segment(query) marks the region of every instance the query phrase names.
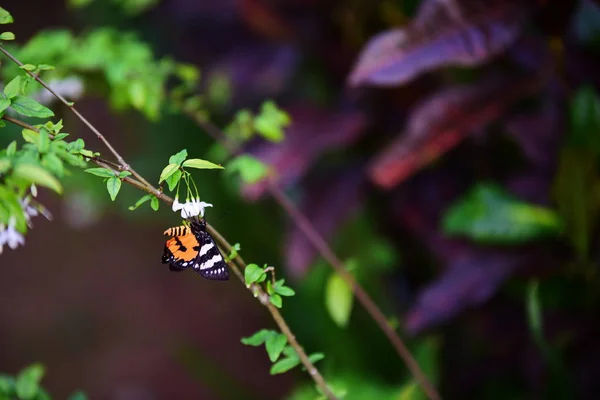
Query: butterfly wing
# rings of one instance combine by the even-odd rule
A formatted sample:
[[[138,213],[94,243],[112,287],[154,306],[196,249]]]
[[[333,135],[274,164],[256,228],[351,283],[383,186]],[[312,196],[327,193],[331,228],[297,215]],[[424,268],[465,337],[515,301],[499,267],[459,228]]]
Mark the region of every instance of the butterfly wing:
[[[166,241],[162,259],[163,264],[169,264],[169,269],[173,271],[181,271],[194,265],[201,247],[195,235],[188,231],[185,235],[176,236]]]
[[[205,231],[198,232],[198,238],[201,244],[199,252],[193,265],[193,269],[201,276],[210,280],[228,280],[229,276],[228,269],[223,257],[211,236]]]

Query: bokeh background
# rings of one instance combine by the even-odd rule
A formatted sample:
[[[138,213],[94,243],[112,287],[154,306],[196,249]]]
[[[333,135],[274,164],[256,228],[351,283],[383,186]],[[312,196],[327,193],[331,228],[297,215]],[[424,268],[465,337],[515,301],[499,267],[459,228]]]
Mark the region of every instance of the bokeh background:
[[[599,208],[600,98],[600,2],[594,1],[277,0],[43,1],[11,1],[1,4],[13,14],[18,45],[44,30],[63,28],[82,35],[104,27],[138,34],[158,57],[167,56],[200,67],[207,110],[216,124],[224,127],[239,108],[258,110],[264,99],[272,99],[293,118],[283,143],[254,140],[245,149],[279,170],[279,183],[321,232],[398,329],[446,399],[595,399],[600,388],[598,237],[595,227]],[[43,191],[39,197],[54,216],[52,222],[36,219],[24,247],[0,255],[0,371],[13,374],[34,361],[47,366],[44,385],[58,400],[79,387],[94,399],[313,399],[316,395],[304,371],[271,376],[265,349],[242,346],[240,338],[275,324],[240,282],[207,282],[191,273],[173,274],[160,262],[164,230],[180,221],[164,204],[157,214],[145,207],[130,213],[127,209],[141,194],[127,186],[112,204],[100,179],[74,170],[62,198]],[[335,294],[327,289],[333,274],[286,214],[266,195],[264,184],[246,185],[219,171],[196,171],[202,199],[215,204],[207,218],[230,242],[240,242],[245,260],[274,265],[298,294],[286,300],[283,312],[305,349],[327,355],[318,365],[326,377],[348,391],[347,399],[419,399],[406,368],[360,304],[354,303],[348,326],[337,325],[326,304],[335,307]],[[187,117],[165,110],[152,122],[135,110],[115,110],[97,76],[87,76],[78,107],[141,174],[155,182],[170,156],[185,147],[192,157],[214,159],[219,152],[212,138]],[[88,148],[104,152],[100,143],[67,109],[55,104],[53,108],[73,137],[85,138]],[[19,130],[6,128],[0,141],[3,146],[19,136]],[[532,318],[537,309],[544,325],[536,331]]]

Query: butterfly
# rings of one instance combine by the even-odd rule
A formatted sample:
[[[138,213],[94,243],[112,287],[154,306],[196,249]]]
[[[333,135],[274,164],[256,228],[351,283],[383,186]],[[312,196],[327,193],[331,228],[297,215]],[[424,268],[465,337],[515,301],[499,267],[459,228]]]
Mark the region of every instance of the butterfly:
[[[214,241],[206,229],[206,221],[202,218],[188,219],[189,224],[170,228],[164,231],[164,235],[173,237],[166,241],[162,261],[163,264],[168,263],[170,271],[182,271],[190,267],[201,276],[210,280],[228,280],[229,274],[226,264],[222,255]]]

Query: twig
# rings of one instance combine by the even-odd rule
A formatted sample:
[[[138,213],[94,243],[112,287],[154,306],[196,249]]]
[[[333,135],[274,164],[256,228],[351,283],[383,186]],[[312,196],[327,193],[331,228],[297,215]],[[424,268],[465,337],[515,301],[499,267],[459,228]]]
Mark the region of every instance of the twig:
[[[313,363],[309,359],[306,353],[295,337],[279,310],[270,303],[268,299],[268,295],[259,285],[253,284],[248,289],[253,293],[257,293],[259,301],[269,312],[281,331],[286,337],[288,342],[296,352],[300,360],[312,378],[325,396],[330,400],[338,400],[337,398],[329,388],[325,380]],[[170,206],[174,200],[158,190],[144,180],[143,182],[129,177],[123,177],[123,181],[147,193],[154,195]],[[229,261],[228,266],[245,286],[245,279],[242,271],[246,268],[246,264],[238,253],[235,262]],[[215,239],[221,248],[225,253],[229,253],[232,247],[225,239],[222,235],[209,224],[207,224],[207,230]],[[97,165],[114,171],[114,163],[97,157],[87,157],[89,161]],[[24,122],[14,118],[4,115],[2,119],[24,128],[39,132],[39,129]]]
[[[353,291],[356,297],[384,333],[415,379],[422,387],[427,396],[432,400],[440,400],[441,397],[435,388],[425,375],[405,344],[396,332],[389,324],[385,315],[366,291],[344,267],[342,262],[336,255],[326,241],[319,233],[312,224],[297,208],[285,193],[273,183],[268,183],[267,191],[292,219],[319,253],[333,268]],[[224,146],[230,153],[235,154],[240,152],[239,147],[229,141],[223,132],[213,124],[194,113],[187,114],[195,121],[212,137]]]

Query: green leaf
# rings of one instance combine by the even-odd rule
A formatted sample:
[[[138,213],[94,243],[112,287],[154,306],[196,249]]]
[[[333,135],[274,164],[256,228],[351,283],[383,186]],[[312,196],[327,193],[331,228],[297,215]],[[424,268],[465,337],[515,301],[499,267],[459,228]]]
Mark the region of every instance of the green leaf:
[[[90,168],[83,171],[93,175],[100,176],[98,177],[110,178],[115,177],[115,172],[105,168]]]
[[[57,193],[62,194],[62,187],[60,183],[57,179],[44,169],[38,165],[32,164],[20,164],[15,167],[14,174],[19,177],[28,180],[33,183],[46,187],[53,190]]]
[[[11,157],[15,155],[16,151],[16,145],[17,145],[16,141],[13,141],[7,146],[6,151],[6,155],[9,157]]]
[[[121,171],[118,176],[120,177],[118,178],[124,178],[132,175],[132,173],[128,171]]]
[[[200,169],[224,169],[224,167],[220,165],[204,160],[200,159],[189,159],[183,162],[183,167],[193,168]]]
[[[272,366],[270,370],[270,374],[273,375],[284,373],[292,369],[300,364],[300,361],[298,357],[289,357],[280,360],[274,364]]]
[[[18,113],[29,117],[48,118],[54,116],[53,112],[33,99],[29,97],[21,96],[16,96],[11,103],[11,108]]]
[[[294,296],[296,292],[292,289],[284,285],[285,280],[283,279],[282,279],[275,282],[274,289],[275,292],[282,296]]]
[[[39,364],[33,364],[20,372],[16,379],[15,386],[17,396],[21,399],[26,400],[34,399],[38,393],[39,389],[40,389],[39,384],[44,374],[44,367]]]
[[[46,64],[39,64],[37,67],[37,68],[39,71],[50,70],[54,70],[55,68],[54,66]]]
[[[0,174],[4,173],[5,172],[10,168],[11,164],[11,160],[6,158],[0,158]]]
[[[22,93],[21,90],[21,76],[19,75],[11,80],[5,87],[3,91],[3,92],[8,99],[9,99],[13,98]]]
[[[2,32],[4,33],[0,33],[0,40],[7,40],[5,41],[14,40],[15,38],[15,36],[13,32]]]
[[[57,156],[53,153],[48,153],[43,157],[42,161],[42,165],[47,168],[50,172],[59,177],[64,176],[64,166],[62,160]]]
[[[19,68],[28,71],[32,71],[36,70],[36,66],[31,64],[26,64],[19,66]]]
[[[166,166],[161,173],[160,177],[159,182],[160,183],[168,178],[172,175],[180,168],[179,164],[175,163],[171,163]]]
[[[237,257],[238,253],[241,249],[241,245],[239,243],[235,243],[231,248],[230,252],[227,258],[227,262],[228,262],[232,260],[236,257]]]
[[[78,392],[75,392],[68,397],[68,400],[87,400],[87,397],[84,392],[80,391],[76,391]]]
[[[266,340],[265,347],[271,362],[275,362],[279,357],[284,349],[287,343],[287,337],[282,334],[272,335],[268,336]]]
[[[325,358],[325,355],[322,353],[314,353],[308,356],[309,360],[312,364],[314,364],[319,361]]]
[[[527,310],[529,327],[534,337],[540,339],[543,337],[542,332],[542,325],[541,308],[538,294],[539,288],[539,281],[531,281],[528,286],[527,291]]]
[[[235,158],[228,163],[228,172],[230,173],[239,172],[242,180],[248,184],[253,184],[259,182],[268,175],[268,166],[256,158],[250,155],[244,154]]]
[[[177,186],[183,174],[183,172],[179,169],[177,169],[173,174],[168,177],[165,181],[167,184],[170,191],[173,191]]]
[[[15,382],[14,378],[8,375],[2,374],[0,374],[0,395],[10,395],[13,393],[14,389]]]
[[[48,152],[50,145],[50,138],[48,134],[45,129],[41,129],[39,135],[39,139],[37,143],[38,151],[43,154],[44,153]]]
[[[271,295],[275,294],[275,293],[274,289],[270,280],[268,280],[266,286],[266,290],[269,295]]]
[[[0,7],[0,24],[8,24],[13,23],[13,18],[11,14],[6,10],[4,8]]]
[[[251,336],[247,337],[241,339],[241,343],[245,345],[257,347],[260,346],[267,341],[268,338],[272,336],[279,334],[272,330],[262,329]]]
[[[277,294],[274,294],[269,296],[269,300],[271,304],[278,308],[281,308],[282,306],[282,298],[281,296]]]
[[[143,109],[143,108],[147,101],[148,92],[143,82],[139,80],[135,80],[128,85],[128,92],[131,103],[135,108],[139,109]]]
[[[107,180],[107,189],[111,199],[113,201],[115,200],[120,190],[122,182],[121,181],[118,177],[112,177]]]
[[[179,165],[184,161],[186,160],[188,154],[186,149],[184,149],[179,152],[173,155],[169,158],[169,164],[175,164]]]
[[[139,199],[135,204],[135,205],[129,207],[129,210],[133,211],[134,210],[138,208],[143,204],[150,200],[151,200],[152,196],[148,194]]]
[[[4,112],[10,105],[10,100],[2,98],[1,100],[0,98],[0,116],[2,116]]]
[[[158,198],[153,196],[151,202],[151,207],[154,211],[158,211],[159,207],[159,202]]]
[[[252,263],[246,266],[244,273],[246,285],[251,285],[252,283],[261,282],[266,278],[266,274],[262,268],[256,264]]]
[[[508,194],[500,186],[493,184],[478,184],[468,192],[465,196],[450,207],[445,216],[443,223],[444,231],[450,235],[464,235],[474,240],[487,243],[515,244],[558,235],[562,228],[562,223],[557,213],[550,209],[521,201]]]
[[[280,142],[284,137],[283,128],[290,124],[291,120],[288,114],[278,109],[274,102],[270,101],[266,101],[261,108],[261,112],[254,119],[254,127],[257,132],[266,139],[273,142]]]
[[[328,279],[325,291],[325,303],[327,311],[334,322],[341,327],[346,327],[349,321],[353,306],[354,299],[353,292],[350,286],[343,280],[339,274],[333,272]]]
[[[23,129],[22,131],[22,135],[24,139],[26,142],[36,144],[38,141],[39,137],[39,133],[35,131],[28,129]]]
[[[55,136],[53,140],[55,141],[58,141],[63,139],[69,136],[69,134],[67,133],[60,133],[56,135]]]

